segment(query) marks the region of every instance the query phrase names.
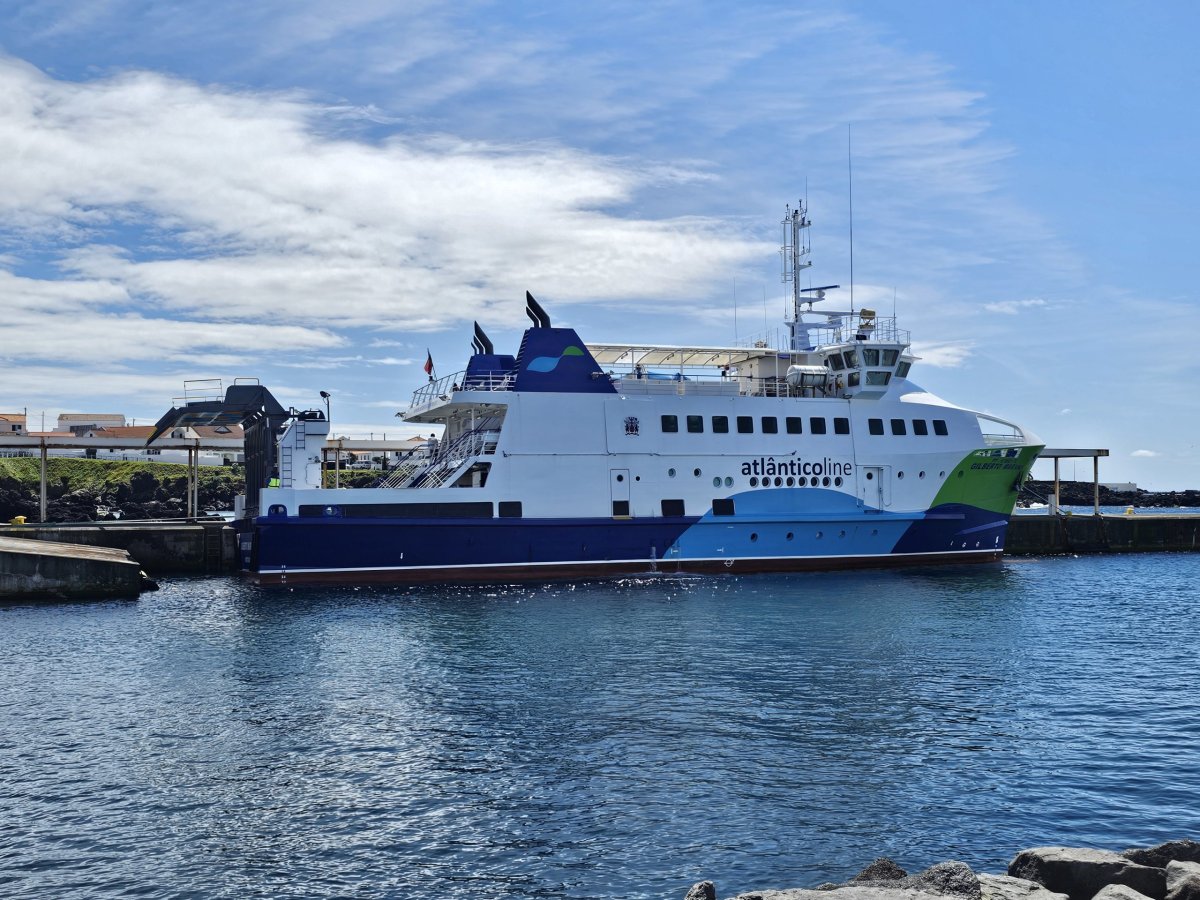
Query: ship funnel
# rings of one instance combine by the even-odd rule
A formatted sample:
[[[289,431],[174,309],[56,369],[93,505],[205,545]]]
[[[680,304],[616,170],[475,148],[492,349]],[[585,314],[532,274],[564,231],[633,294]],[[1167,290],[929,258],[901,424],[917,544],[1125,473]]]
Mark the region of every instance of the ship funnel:
[[[490,355],[494,353],[494,347],[492,342],[481,328],[476,320],[474,323],[474,337],[473,346],[477,347],[477,352]]]
[[[526,295],[527,306],[526,307],[526,313],[533,322],[535,327],[542,328],[549,328],[551,325],[549,317],[535,299],[531,293],[527,290]]]

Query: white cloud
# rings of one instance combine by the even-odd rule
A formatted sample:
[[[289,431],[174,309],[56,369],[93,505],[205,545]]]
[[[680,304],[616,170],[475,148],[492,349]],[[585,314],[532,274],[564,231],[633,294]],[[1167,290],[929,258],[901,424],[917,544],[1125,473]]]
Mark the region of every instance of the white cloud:
[[[927,344],[915,341],[912,346],[912,353],[920,359],[917,365],[927,365],[939,368],[955,368],[961,366],[970,355],[972,347],[971,342],[962,341],[937,344]]]
[[[1130,455],[1136,458],[1151,458],[1158,457],[1162,454],[1156,451],[1145,449],[1134,450]]]
[[[471,316],[517,322],[527,286],[561,303],[581,300],[680,297],[705,291],[718,274],[763,252],[717,220],[691,217],[662,220],[618,216],[605,210],[628,202],[649,176],[634,166],[552,145],[503,145],[396,134],[380,145],[329,138],[320,134],[320,108],[293,96],[209,89],[140,71],[79,85],[55,80],[19,62],[0,58],[0,155],[13,162],[0,170],[0,227],[23,236],[46,235],[75,243],[62,264],[77,281],[105,285],[115,299],[151,303],[175,314],[237,320],[436,329]]]
[[[984,304],[985,311],[1010,315],[1016,315],[1022,311],[1047,306],[1046,301],[1038,298],[1033,299],[1000,301]]]
[[[1072,410],[1069,408],[1064,408],[1059,411],[1059,416],[1066,416],[1071,414]]]

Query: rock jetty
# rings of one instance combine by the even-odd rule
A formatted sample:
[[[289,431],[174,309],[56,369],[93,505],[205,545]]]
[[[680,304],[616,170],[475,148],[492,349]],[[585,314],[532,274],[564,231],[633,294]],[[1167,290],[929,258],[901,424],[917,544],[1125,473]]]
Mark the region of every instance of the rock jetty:
[[[1137,508],[1169,508],[1178,507],[1193,508],[1200,507],[1200,490],[1154,492],[1141,489],[1130,491],[1120,491],[1101,485],[1099,495],[1100,506],[1133,506]],[[1092,506],[1094,501],[1094,485],[1090,482],[1060,481],[1060,504],[1067,506]],[[1019,494],[1019,503],[1044,503],[1054,495],[1054,483],[1050,481],[1037,481],[1031,480],[1024,483]]]
[[[964,862],[942,862],[912,876],[890,859],[881,857],[844,884],[825,883],[812,888],[753,891],[736,895],[732,900],[948,900],[1200,900],[1200,842],[1185,838],[1150,848],[1134,848],[1119,852],[1087,848],[1041,847],[1020,851],[1008,866],[1007,874],[974,873]],[[695,883],[684,900],[718,900],[713,881]]]

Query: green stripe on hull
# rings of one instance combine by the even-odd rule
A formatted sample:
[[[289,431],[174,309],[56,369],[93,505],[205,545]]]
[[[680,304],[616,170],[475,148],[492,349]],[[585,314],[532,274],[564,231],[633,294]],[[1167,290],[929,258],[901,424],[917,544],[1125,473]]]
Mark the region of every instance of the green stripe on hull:
[[[958,464],[934,499],[931,507],[947,504],[965,504],[1007,516],[1012,514],[1021,486],[1043,446],[1027,446],[1020,448],[996,449],[980,449],[971,452]]]

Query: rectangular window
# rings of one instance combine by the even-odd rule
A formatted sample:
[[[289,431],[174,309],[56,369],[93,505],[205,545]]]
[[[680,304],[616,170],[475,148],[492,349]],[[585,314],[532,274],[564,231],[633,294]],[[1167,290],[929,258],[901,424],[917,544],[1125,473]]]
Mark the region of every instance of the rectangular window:
[[[875,366],[879,365],[879,350],[874,348],[870,349],[863,348],[863,361],[865,366]]]
[[[857,351],[853,350],[847,350],[844,354],[845,362],[847,368],[855,368],[858,364]]]
[[[675,415],[661,415],[661,428],[664,433],[674,433],[678,432],[678,417]]]
[[[738,433],[747,434],[754,433],[753,421],[753,417],[749,416],[737,416],[737,427]]]
[[[434,519],[459,518],[493,518],[492,502],[455,502],[439,503],[425,502],[421,503],[365,503],[345,504],[339,507],[304,504],[299,506],[299,516],[306,517],[339,516],[361,518],[411,518]]]
[[[504,518],[521,518],[523,514],[521,501],[500,501],[498,507],[499,517]]]
[[[867,385],[880,386],[888,385],[892,373],[884,371],[868,371],[866,374],[866,381]]]
[[[827,433],[826,420],[822,417],[810,417],[810,433],[816,435],[820,434],[822,435]]]
[[[834,430],[835,434],[846,435],[850,434],[850,424],[848,418],[842,417],[834,417]]]
[[[901,361],[897,368],[897,378],[906,378],[911,368],[911,363],[907,361]]]
[[[947,423],[943,420],[933,420],[934,433],[939,436],[947,436],[948,434]]]
[[[928,427],[926,421],[922,419],[914,419],[912,422],[912,426],[913,434],[923,436],[928,435]]]
[[[778,433],[778,422],[776,417],[771,416],[769,417],[762,417],[761,424],[762,433],[767,434],[774,434]]]
[[[856,371],[848,374],[847,379],[847,387],[857,387],[860,383],[860,373]]]
[[[734,500],[729,498],[724,498],[720,499],[714,499],[712,505],[713,516],[731,516],[735,515],[735,507]]]
[[[901,419],[890,419],[891,431],[893,435],[901,436],[907,434],[906,429],[905,420]]]
[[[830,363],[833,370],[836,371],[840,371],[845,368],[845,365],[841,353],[832,353],[827,358]]]
[[[704,417],[701,415],[689,415],[686,417],[687,431],[690,433],[703,433],[704,429]]]
[[[627,500],[614,500],[612,503],[612,515],[615,517],[630,517],[630,502]]]
[[[802,417],[790,416],[786,418],[786,430],[788,434],[799,434],[803,433],[802,422]]]
[[[882,350],[882,364],[885,366],[893,366],[896,364],[898,357],[898,350],[893,349]]]
[[[662,516],[667,517],[680,517],[685,515],[684,499],[663,499],[661,503]]]
[[[727,416],[712,416],[712,431],[715,433],[719,433],[724,434],[729,432],[729,421]]]
[[[868,420],[869,432],[872,435],[884,435],[884,429],[883,420],[879,418],[871,418]]]

